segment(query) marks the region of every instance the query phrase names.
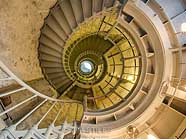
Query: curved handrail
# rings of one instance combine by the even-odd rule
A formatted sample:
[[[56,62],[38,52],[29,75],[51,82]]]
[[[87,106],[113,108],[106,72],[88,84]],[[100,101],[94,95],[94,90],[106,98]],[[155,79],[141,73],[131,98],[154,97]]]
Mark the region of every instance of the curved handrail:
[[[11,138],[16,139],[20,137],[24,139],[27,139],[36,136],[38,136],[44,139],[49,137],[51,133],[56,132],[57,132],[58,136],[63,137],[66,135],[66,129],[73,133],[76,133],[78,128],[77,122],[81,123],[83,117],[83,113],[80,120],[81,121],[78,120],[77,115],[79,111],[78,107],[81,105],[83,106],[81,102],[73,100],[61,100],[53,98],[52,98],[41,93],[31,87],[23,81],[16,76],[1,60],[0,63],[0,69],[9,77],[5,77],[5,81],[7,78],[16,81],[20,86],[21,84],[22,88],[1,94],[0,93],[0,97],[13,94],[14,93],[19,92],[23,90],[27,90],[34,94],[30,97],[15,105],[10,108],[9,108],[2,112],[0,112],[0,116],[1,116],[15,109],[16,109],[23,104],[30,101],[31,100],[36,97],[39,97],[44,99],[44,100],[18,120],[17,122],[10,125],[6,128],[5,126],[4,129],[0,130],[0,138],[3,139]],[[18,125],[19,125],[32,115],[35,112],[44,105],[47,101],[51,101],[51,106],[47,109],[46,113],[35,123],[34,121],[32,124],[32,128],[24,130],[18,131],[20,130],[17,130]],[[60,103],[61,104],[59,110],[55,116],[54,120],[51,122],[47,129],[43,130],[39,129],[39,126],[43,121],[49,114],[55,106]],[[65,121],[61,123],[62,127],[59,130],[58,128],[55,124],[57,120],[64,108],[65,104],[69,104],[68,109],[65,113]],[[72,123],[68,123],[67,118],[70,112],[70,106],[75,103],[77,104],[75,117]]]
[[[33,88],[31,87],[16,76],[2,61],[0,61],[0,66],[3,70],[3,72],[4,70],[6,74],[7,73],[11,78],[12,79],[16,81],[18,83],[23,87],[33,93],[42,98],[52,101],[60,102],[65,103],[75,103],[82,104],[82,102],[73,100],[63,100],[52,98],[43,94],[42,94]]]

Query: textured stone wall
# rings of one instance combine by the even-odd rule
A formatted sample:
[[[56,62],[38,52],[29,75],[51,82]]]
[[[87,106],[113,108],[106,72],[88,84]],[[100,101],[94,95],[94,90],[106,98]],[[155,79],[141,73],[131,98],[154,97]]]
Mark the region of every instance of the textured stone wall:
[[[49,8],[55,4],[56,0],[0,0],[0,55],[0,59],[17,75],[22,79],[27,81],[40,78],[42,75],[39,65],[39,62],[37,56],[38,39],[40,35],[40,30],[43,24],[45,18],[48,14]]]

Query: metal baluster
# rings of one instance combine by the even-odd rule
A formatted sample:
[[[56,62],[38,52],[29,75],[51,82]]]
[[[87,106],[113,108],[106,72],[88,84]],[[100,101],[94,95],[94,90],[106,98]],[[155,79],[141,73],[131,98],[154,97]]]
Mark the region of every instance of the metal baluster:
[[[71,102],[68,107],[68,109],[65,115],[64,122],[61,129],[60,133],[58,137],[60,138],[58,139],[63,139],[65,135],[65,130],[68,123],[67,122],[67,117],[70,111],[70,108],[72,104]]]
[[[50,135],[50,134],[52,131],[55,125],[55,123],[57,119],[62,111],[64,107],[64,103],[62,103],[62,105],[55,118],[48,128],[45,134],[45,135],[47,139]]]
[[[75,117],[74,124],[73,135],[75,135],[77,131],[77,127],[78,129],[77,124],[77,117],[79,109],[79,105],[77,104]]]
[[[14,109],[15,109],[25,103],[36,97],[37,97],[37,95],[33,95],[33,96],[28,98],[28,99],[25,100],[20,103],[19,103],[12,107],[8,109],[1,113],[0,112],[0,116],[1,116],[13,110]]]
[[[26,134],[23,139],[28,139],[29,136],[30,138],[30,134],[31,136],[33,132],[36,131],[37,131],[39,125],[44,119],[53,108],[56,104],[58,102],[54,102],[50,108],[48,110],[37,123],[37,124],[32,127]],[[38,136],[43,136],[39,134]],[[37,134],[37,133],[36,132],[36,134]]]
[[[18,92],[25,90],[26,88],[23,87],[12,91],[11,91],[0,94],[0,97],[2,97],[10,95],[15,93]]]
[[[8,78],[0,78],[0,81],[5,81],[14,80],[10,77],[6,77]]]
[[[58,102],[54,102],[53,104],[44,115],[35,126],[38,127],[40,123],[44,120],[44,117],[45,119],[48,114],[53,108],[56,104]]]

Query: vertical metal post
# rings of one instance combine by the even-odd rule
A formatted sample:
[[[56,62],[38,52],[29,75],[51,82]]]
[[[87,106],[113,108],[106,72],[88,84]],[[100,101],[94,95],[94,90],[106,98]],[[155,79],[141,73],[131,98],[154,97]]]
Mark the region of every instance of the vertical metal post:
[[[64,103],[62,103],[62,105],[55,118],[48,128],[46,132],[45,133],[46,138],[47,138],[51,135],[50,134],[52,131],[54,127],[54,125],[57,119],[62,111],[63,107],[64,107]]]
[[[54,102],[50,108],[48,110],[38,122],[36,125],[37,128],[39,125],[44,119],[53,108],[57,102]]]
[[[1,116],[15,109],[25,103],[38,96],[36,95],[32,95],[34,96],[30,97],[27,99],[19,103],[12,107],[1,113],[0,112],[0,116]]]
[[[61,129],[61,132],[58,137],[60,138],[58,139],[63,139],[65,135],[65,131],[67,124],[67,117],[70,111],[70,108],[72,103],[70,103],[68,107],[68,109],[66,113],[64,118],[64,122]]]
[[[84,96],[83,104],[84,112],[88,111],[87,110],[87,95]]]
[[[26,115],[18,121],[15,125],[16,126],[23,122],[23,121],[27,118],[35,111],[47,101],[47,99],[46,99],[38,105]]]

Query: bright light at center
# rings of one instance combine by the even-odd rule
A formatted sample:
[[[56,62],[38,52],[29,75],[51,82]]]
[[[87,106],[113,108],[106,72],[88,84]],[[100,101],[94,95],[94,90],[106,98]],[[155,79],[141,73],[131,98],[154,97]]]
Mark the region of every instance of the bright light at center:
[[[82,72],[88,74],[92,72],[93,70],[93,63],[90,61],[86,60],[86,61],[81,62],[80,69]]]
[[[147,135],[148,139],[158,139],[152,135],[153,134],[149,134]]]
[[[90,64],[88,63],[84,63],[85,68],[91,71],[92,68]]]
[[[186,32],[186,23],[182,23],[181,27],[181,31],[184,32]]]

